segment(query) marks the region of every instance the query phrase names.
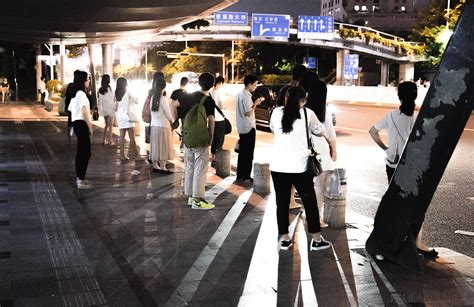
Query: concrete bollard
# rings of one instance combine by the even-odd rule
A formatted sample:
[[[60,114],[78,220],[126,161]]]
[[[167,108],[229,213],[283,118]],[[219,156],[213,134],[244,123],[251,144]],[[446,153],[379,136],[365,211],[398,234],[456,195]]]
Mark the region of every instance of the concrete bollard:
[[[253,183],[254,191],[258,193],[270,193],[271,189],[270,183],[271,181],[271,173],[269,167],[269,163],[254,163],[253,167],[254,173],[254,179]]]
[[[324,208],[324,220],[331,226],[329,227],[341,228],[345,227],[346,196],[347,190],[347,184],[346,173],[345,169],[337,168],[331,173],[325,195],[326,193]]]
[[[333,199],[325,198],[324,211],[324,221],[329,224],[331,228],[341,228],[345,227],[345,223],[346,199]]]
[[[230,150],[221,150],[216,153],[216,174],[222,178],[224,178],[230,175],[231,168],[230,155]]]

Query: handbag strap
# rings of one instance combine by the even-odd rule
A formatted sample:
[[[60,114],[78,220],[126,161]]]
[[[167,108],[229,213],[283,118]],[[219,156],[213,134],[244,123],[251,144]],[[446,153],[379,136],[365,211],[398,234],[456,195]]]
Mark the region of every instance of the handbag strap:
[[[308,149],[310,149],[313,154],[314,150],[311,144],[309,133],[308,121],[307,116],[306,108],[304,107],[303,106],[305,120],[306,134],[307,139],[307,143]]]
[[[226,117],[222,111],[215,102],[215,107],[218,112],[225,118],[226,118]]]

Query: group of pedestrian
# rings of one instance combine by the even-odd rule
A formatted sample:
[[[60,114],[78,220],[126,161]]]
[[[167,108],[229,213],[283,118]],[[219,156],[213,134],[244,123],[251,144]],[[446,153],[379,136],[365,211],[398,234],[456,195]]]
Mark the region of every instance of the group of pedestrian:
[[[280,249],[287,250],[294,244],[288,233],[290,200],[294,192],[291,187],[295,187],[305,208],[308,230],[312,237],[310,250],[322,250],[330,247],[330,243],[321,236],[321,228],[328,226],[323,219],[324,196],[330,172],[334,169],[337,158],[336,136],[331,116],[326,107],[327,87],[315,73],[307,71],[304,66],[298,65],[293,68],[293,81],[279,92],[276,107],[271,114],[270,127],[274,137],[274,142],[270,165],[271,174],[276,195],[277,219]],[[166,164],[174,158],[172,129],[176,128],[174,123],[180,121],[184,156],[184,192],[187,197],[187,205],[194,209],[209,210],[216,206],[204,199],[206,180],[209,163],[215,164],[215,154],[222,149],[225,134],[223,124],[225,115],[215,110],[226,109],[220,91],[225,79],[206,73],[201,74],[198,82],[201,90],[191,93],[186,92],[187,77],[181,80],[180,88],[172,92],[171,99],[166,96],[166,82],[162,73],[156,73],[148,97],[151,117],[150,152],[149,158],[155,171],[166,173],[172,173]],[[369,131],[375,142],[386,152],[387,175],[389,182],[413,125],[416,94],[416,85],[412,82],[403,82],[397,87],[401,104],[400,108],[389,113],[372,127]],[[120,156],[122,160],[128,159],[124,149],[125,136],[128,131],[131,149],[136,159],[140,158],[135,141],[134,124],[130,111],[137,102],[127,90],[127,79],[118,78],[115,93],[110,86],[110,76],[104,74],[99,92],[99,107],[106,123],[102,143],[114,145],[112,137],[112,129],[115,115],[120,132]],[[91,188],[92,184],[84,178],[91,153],[90,142],[92,135],[89,100],[86,94],[89,81],[85,72],[75,71],[74,81],[66,91],[70,98],[69,109],[72,126],[78,139],[76,158],[77,188]],[[236,123],[239,136],[239,150],[237,166],[237,181],[248,183],[254,182],[251,175],[256,136],[255,108],[265,99],[251,97],[259,82],[256,75],[247,75],[244,79],[244,88],[236,97]],[[307,172],[307,161],[309,156],[308,141],[322,157],[322,173],[315,177]],[[425,256],[436,257],[438,252],[423,244],[421,230],[416,242],[419,252]],[[378,132],[388,129],[388,147],[381,139]]]

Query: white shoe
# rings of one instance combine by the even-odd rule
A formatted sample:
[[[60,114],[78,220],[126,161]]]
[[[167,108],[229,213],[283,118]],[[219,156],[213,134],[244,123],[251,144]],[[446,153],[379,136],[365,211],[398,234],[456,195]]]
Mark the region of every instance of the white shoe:
[[[92,183],[89,182],[85,180],[79,180],[78,178],[77,184],[77,188],[80,189],[92,189],[94,188],[92,184]]]
[[[326,228],[330,226],[322,219],[320,219],[320,227],[322,228]]]

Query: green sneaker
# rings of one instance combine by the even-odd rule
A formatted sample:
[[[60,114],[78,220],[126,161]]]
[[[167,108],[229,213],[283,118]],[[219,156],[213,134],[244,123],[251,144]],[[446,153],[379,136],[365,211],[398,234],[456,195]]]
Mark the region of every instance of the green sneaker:
[[[193,197],[188,197],[187,205],[190,206],[192,206],[194,201]]]
[[[203,210],[209,210],[214,209],[215,205],[211,203],[209,203],[204,200],[196,201],[194,200],[192,205],[192,209]]]

